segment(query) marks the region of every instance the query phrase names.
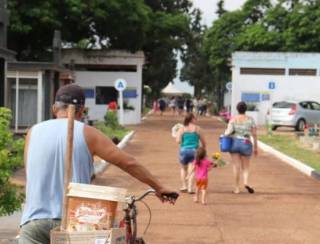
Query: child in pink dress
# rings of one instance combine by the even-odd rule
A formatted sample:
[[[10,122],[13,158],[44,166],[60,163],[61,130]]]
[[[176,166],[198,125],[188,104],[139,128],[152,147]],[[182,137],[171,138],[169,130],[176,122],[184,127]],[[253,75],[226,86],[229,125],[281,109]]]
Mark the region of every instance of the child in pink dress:
[[[199,202],[200,190],[202,194],[201,201],[204,206],[207,202],[207,196],[208,176],[208,172],[212,167],[216,167],[216,164],[207,159],[207,156],[206,151],[203,147],[199,147],[196,152],[195,159],[193,163],[194,165],[196,184],[196,191],[194,199],[194,202]]]

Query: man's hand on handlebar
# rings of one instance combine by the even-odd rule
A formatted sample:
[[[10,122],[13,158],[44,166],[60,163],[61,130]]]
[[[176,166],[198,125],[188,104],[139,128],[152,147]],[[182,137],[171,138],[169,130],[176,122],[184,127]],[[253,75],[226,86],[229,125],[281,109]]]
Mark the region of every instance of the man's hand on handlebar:
[[[156,196],[163,202],[169,202],[171,204],[175,204],[176,201],[179,196],[179,194],[177,192],[165,189],[162,189],[156,192]]]

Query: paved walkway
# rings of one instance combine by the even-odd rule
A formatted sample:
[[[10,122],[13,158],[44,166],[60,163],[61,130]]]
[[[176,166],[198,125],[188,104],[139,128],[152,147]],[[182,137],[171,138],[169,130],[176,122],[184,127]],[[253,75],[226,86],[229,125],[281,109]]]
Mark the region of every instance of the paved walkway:
[[[191,196],[187,194],[182,194],[175,206],[160,203],[157,199],[150,197],[146,201],[152,210],[152,217],[150,229],[145,236],[146,241],[153,244],[164,243],[190,243],[194,244],[207,243],[231,243],[242,244],[261,243],[272,244],[319,243],[320,237],[319,225],[320,221],[320,182],[305,176],[276,158],[265,153],[261,152],[259,156],[252,161],[252,172],[251,183],[257,191],[255,195],[250,195],[244,191],[238,195],[232,194],[232,172],[231,165],[218,169],[213,169],[210,173],[208,206],[193,203]],[[176,189],[180,188],[179,175],[179,165],[177,161],[178,146],[171,136],[170,129],[176,123],[182,119],[167,115],[165,116],[151,116],[140,126],[135,127],[136,133],[125,150],[135,155],[138,160],[149,169],[163,182],[172,188]],[[138,194],[146,190],[147,186],[135,180],[115,167],[111,166],[106,172],[98,176],[95,183],[128,188],[131,193]],[[216,120],[205,118],[198,122],[205,131],[209,154],[218,150],[218,137],[223,130],[223,125]],[[16,233],[12,229],[14,222],[10,222],[14,218],[9,218],[4,222],[2,217],[0,223],[0,242],[11,233]],[[144,205],[139,204],[139,227],[141,233],[148,221],[148,213]],[[225,153],[224,158],[229,160],[229,156]]]
[[[238,195],[232,194],[232,172],[231,165],[211,171],[210,176],[208,206],[193,203],[191,196],[187,194],[182,194],[175,206],[164,205],[154,198],[150,198],[146,200],[152,211],[152,220],[150,228],[145,237],[146,242],[154,244],[161,243],[234,243],[249,244],[253,243],[280,244],[310,243],[315,244],[320,242],[320,232],[318,227],[320,223],[320,183],[302,174],[274,157],[261,151],[259,156],[252,161],[252,172],[251,183],[257,191],[255,195],[250,195],[244,191]],[[170,135],[170,128],[179,121],[177,117],[168,116],[151,116],[140,126],[135,128],[136,134],[125,150],[135,155],[138,160],[149,169],[163,182],[175,189],[179,189],[179,165],[177,161],[178,146]],[[143,192],[147,187],[116,168],[111,166],[104,174],[98,177],[96,183],[125,187],[135,194]],[[218,151],[218,137],[223,130],[223,125],[215,119],[202,119],[198,122],[205,131],[209,152]],[[142,203],[139,207],[139,227],[142,232],[148,220],[148,213]],[[229,160],[228,153],[224,158]]]

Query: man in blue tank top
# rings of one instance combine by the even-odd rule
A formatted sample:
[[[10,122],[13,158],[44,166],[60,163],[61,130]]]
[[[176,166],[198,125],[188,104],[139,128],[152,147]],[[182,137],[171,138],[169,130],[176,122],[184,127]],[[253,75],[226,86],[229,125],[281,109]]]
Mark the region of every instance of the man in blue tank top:
[[[164,188],[156,178],[132,156],[118,149],[110,139],[93,127],[86,125],[80,121],[83,115],[85,102],[85,96],[82,88],[74,84],[61,87],[57,92],[53,109],[56,119],[45,121],[33,126],[27,133],[24,157],[26,172],[26,200],[21,221],[21,227],[19,243],[25,244],[34,243],[50,243],[50,230],[60,225],[62,212],[63,196],[64,162],[64,158],[66,146],[67,130],[67,108],[69,104],[74,104],[76,108],[74,131],[73,160],[73,173],[72,182],[90,184],[90,179],[93,172],[93,162],[92,155],[96,155],[105,160],[117,166],[142,182],[156,190],[158,197],[162,200],[167,200],[163,195],[172,193],[174,192]]]

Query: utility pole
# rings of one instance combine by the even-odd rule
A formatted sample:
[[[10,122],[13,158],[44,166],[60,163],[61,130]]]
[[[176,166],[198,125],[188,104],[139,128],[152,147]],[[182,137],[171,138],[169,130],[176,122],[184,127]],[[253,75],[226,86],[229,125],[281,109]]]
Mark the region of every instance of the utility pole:
[[[0,107],[4,105],[5,101],[5,81],[6,67],[7,49],[6,51],[7,43],[7,34],[8,16],[8,12],[6,8],[6,0],[0,0]]]
[[[61,31],[57,30],[54,31],[53,46],[53,61],[56,65],[60,65],[61,63]]]

